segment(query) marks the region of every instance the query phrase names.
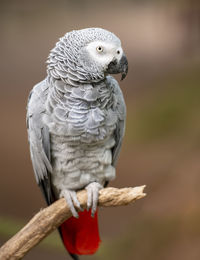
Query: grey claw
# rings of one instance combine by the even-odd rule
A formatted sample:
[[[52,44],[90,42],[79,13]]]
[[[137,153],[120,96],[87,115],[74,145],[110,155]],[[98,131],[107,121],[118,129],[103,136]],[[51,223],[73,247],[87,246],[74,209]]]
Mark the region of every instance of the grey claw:
[[[92,197],[93,193],[92,195],[92,190],[88,188],[86,188],[87,190],[88,199],[87,200],[87,211],[89,211],[89,210],[92,206]]]
[[[64,197],[71,211],[72,215],[76,218],[80,217],[79,216],[74,206],[75,204],[76,206],[79,210],[83,210],[82,209],[76,195],[76,192],[74,191],[68,190],[64,190],[60,193],[60,197]]]
[[[98,192],[94,192],[93,195],[93,200],[92,213],[93,218],[94,216],[94,215],[97,209],[98,200],[99,194],[99,189]]]
[[[98,200],[99,194],[99,190],[103,188],[104,187],[100,184],[96,182],[95,182],[88,184],[86,188],[88,197],[87,204],[87,210],[92,209],[91,214],[92,217],[94,217],[94,215],[97,209]]]
[[[73,202],[80,211],[84,211],[83,210],[81,206],[80,203],[77,198],[76,192],[74,191],[71,192],[71,197],[73,201]]]

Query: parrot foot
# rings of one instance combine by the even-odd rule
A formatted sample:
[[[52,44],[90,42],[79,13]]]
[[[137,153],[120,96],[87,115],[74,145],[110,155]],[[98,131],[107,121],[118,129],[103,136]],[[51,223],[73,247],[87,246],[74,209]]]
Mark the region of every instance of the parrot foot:
[[[100,184],[96,182],[91,182],[93,183],[88,184],[85,189],[87,190],[88,199],[87,202],[87,210],[92,209],[92,213],[91,214],[93,218],[96,211],[98,202],[99,193],[99,190],[103,188],[104,187]]]
[[[71,190],[65,189],[67,190],[62,190],[60,194],[60,197],[64,197],[70,210],[71,210],[72,215],[76,218],[80,217],[79,216],[77,210],[75,209],[75,205],[80,211],[84,211],[83,210],[80,205],[80,203],[77,198],[76,192]]]

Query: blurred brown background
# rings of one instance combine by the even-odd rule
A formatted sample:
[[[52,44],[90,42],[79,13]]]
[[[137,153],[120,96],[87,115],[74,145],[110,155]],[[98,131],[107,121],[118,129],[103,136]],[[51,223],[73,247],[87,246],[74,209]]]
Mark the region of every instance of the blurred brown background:
[[[165,1],[142,0],[138,1],[124,0],[109,1],[71,0],[32,0],[0,0],[0,76],[0,103],[1,107],[0,162],[1,167],[0,184],[0,243],[4,242],[35,214],[45,204],[35,181],[29,156],[25,121],[27,97],[33,85],[42,80],[46,74],[46,57],[56,41],[69,30],[90,27],[100,27],[110,30],[120,37],[129,61],[129,73],[126,80],[120,84],[126,100],[128,113],[126,135],[117,170],[117,179],[110,185],[118,187],[141,185],[146,184],[148,196],[134,205],[118,208],[100,209],[100,226],[102,242],[100,249],[96,255],[83,257],[80,259],[109,260],[133,259],[138,260],[196,260],[200,259],[200,115],[200,9],[199,0]],[[24,259],[69,259],[56,233],[30,252]]]

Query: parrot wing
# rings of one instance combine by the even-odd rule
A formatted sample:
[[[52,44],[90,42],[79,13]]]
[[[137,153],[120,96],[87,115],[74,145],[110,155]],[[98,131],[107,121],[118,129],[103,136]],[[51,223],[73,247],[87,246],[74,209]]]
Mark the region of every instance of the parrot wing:
[[[120,88],[118,83],[113,77],[109,76],[110,77],[107,77],[109,84],[112,84],[114,88],[114,93],[116,105],[116,112],[118,117],[118,121],[114,133],[115,145],[112,150],[112,165],[115,166],[121,149],[122,141],[124,136],[125,130],[125,125],[126,111],[126,107],[122,92]]]
[[[114,133],[115,137],[116,144],[115,145],[112,150],[112,155],[113,159],[112,161],[112,165],[115,166],[121,149],[122,141],[124,135],[125,129],[125,120],[120,120],[117,125],[117,127]]]
[[[46,79],[35,86],[31,92],[29,96],[27,110],[27,123],[28,135],[30,147],[30,153],[36,180],[42,191],[48,205],[54,201],[53,196],[51,185],[51,180],[50,175],[52,171],[50,152],[50,137],[48,127],[44,124],[42,120],[42,116],[45,112],[45,101],[47,97],[48,91],[48,85]]]

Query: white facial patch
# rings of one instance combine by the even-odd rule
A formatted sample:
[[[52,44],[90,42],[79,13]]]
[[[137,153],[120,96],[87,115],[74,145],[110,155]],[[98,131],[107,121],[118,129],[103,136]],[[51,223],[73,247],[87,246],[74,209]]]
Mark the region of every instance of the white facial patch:
[[[94,59],[96,63],[100,64],[104,69],[106,69],[109,63],[114,60],[120,60],[123,54],[123,51],[120,45],[113,44],[109,42],[96,41],[88,44],[86,48],[90,56]]]

